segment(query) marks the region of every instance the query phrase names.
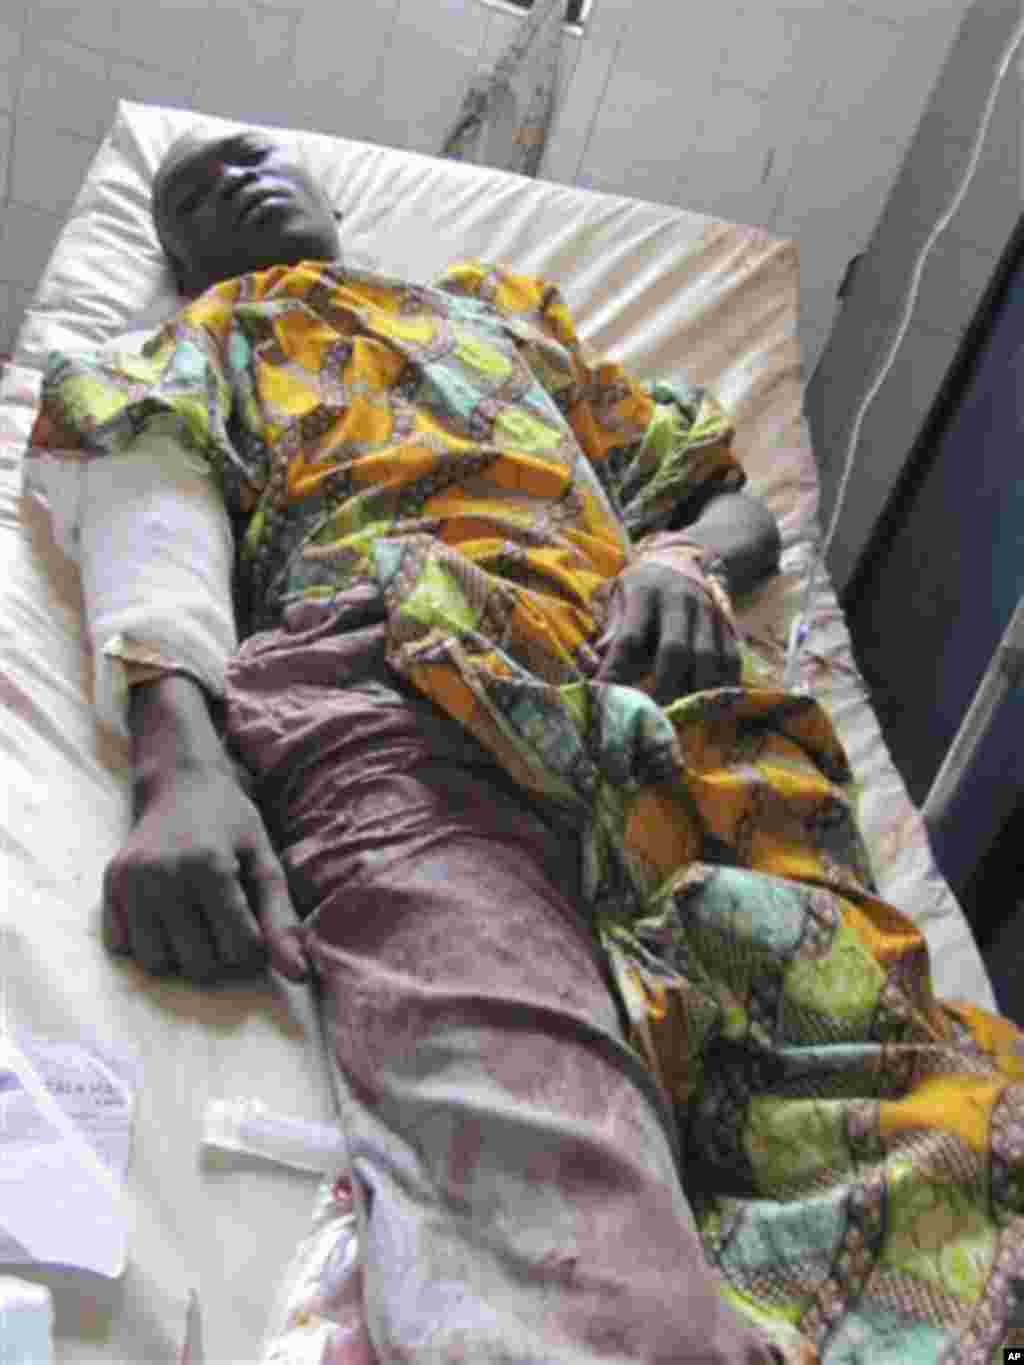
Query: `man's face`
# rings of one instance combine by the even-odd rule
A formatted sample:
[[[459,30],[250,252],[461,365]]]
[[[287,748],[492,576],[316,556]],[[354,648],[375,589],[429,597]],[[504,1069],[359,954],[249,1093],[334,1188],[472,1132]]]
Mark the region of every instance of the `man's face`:
[[[176,142],[158,170],[153,193],[153,215],[157,230],[184,294],[196,295],[218,281],[274,266],[295,264],[302,260],[334,260],[340,254],[335,212],[308,172],[262,134],[244,133],[204,142],[191,135]]]

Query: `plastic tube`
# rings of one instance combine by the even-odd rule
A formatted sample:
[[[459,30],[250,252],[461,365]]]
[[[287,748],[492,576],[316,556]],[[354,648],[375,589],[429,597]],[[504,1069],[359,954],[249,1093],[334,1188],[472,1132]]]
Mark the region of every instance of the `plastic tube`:
[[[245,1098],[214,1099],[208,1103],[204,1118],[204,1145],[251,1154],[293,1168],[332,1175],[348,1166],[348,1154],[343,1133],[335,1126],[291,1118],[272,1113],[258,1100]]]

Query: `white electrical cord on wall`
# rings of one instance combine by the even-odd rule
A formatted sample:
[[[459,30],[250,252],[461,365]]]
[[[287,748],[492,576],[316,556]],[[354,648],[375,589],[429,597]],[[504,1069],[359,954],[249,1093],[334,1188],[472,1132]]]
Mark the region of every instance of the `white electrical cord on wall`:
[[[935,241],[957,212],[974,176],[991,119],[993,108],[1009,66],[1024,37],[1023,18],[1005,51],[991,89],[966,172],[955,197],[946,213],[935,224],[916,262],[902,320],[883,367],[861,404],[854,421],[834,508],[827,532],[823,539],[819,537],[813,551],[801,604],[790,630],[784,676],[784,688],[794,688],[802,648],[809,632],[809,614],[816,582],[834,538],[852,474],[861,425],[865,415],[887,376],[906,333],[916,303],[923,267]]]

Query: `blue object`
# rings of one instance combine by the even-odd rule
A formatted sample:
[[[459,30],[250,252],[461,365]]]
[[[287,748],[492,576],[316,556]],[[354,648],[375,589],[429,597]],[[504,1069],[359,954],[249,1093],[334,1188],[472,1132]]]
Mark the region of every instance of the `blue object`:
[[[52,1341],[53,1307],[50,1292],[47,1287],[10,1276],[0,1276],[0,1365],[52,1365],[53,1358]]]

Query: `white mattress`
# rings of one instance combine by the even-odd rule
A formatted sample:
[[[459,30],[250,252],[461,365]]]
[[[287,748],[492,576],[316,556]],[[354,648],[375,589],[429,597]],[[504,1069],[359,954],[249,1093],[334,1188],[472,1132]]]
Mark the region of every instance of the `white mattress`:
[[[308,1178],[253,1163],[212,1166],[199,1159],[200,1119],[207,1097],[248,1093],[283,1111],[317,1119],[332,1113],[329,1076],[308,991],[280,984],[210,991],[155,981],[104,954],[97,930],[102,873],[127,828],[126,752],[92,717],[76,573],[53,546],[44,509],[21,495],[21,453],[31,425],[41,359],[49,348],[87,348],[173,311],[176,302],[147,216],[151,175],[175,135],[200,120],[185,112],[124,103],[88,174],[30,308],[0,394],[0,754],[6,801],[0,829],[0,870],[10,906],[1,941],[6,1018],[16,1026],[63,1037],[94,1030],[135,1045],[145,1072],[127,1190],[132,1226],[128,1269],[119,1283],[37,1272],[55,1290],[59,1360],[72,1362],[174,1361],[180,1344],[189,1287],[200,1289],[207,1361],[253,1361],[273,1288],[308,1221],[314,1188]],[[741,619],[769,677],[781,678],[781,655],[815,524],[818,485],[802,405],[797,334],[798,265],[795,244],[752,229],[663,206],[611,197],[371,145],[304,133],[278,132],[298,146],[342,212],[342,247],[349,261],[426,282],[453,260],[471,255],[556,279],[584,337],[643,377],[679,375],[712,386],[737,417],[739,456],[784,531],[783,573],[742,607]],[[820,594],[804,677],[831,711],[864,790],[860,813],[882,892],[927,932],[938,993],[994,1008],[993,996],[964,917],[931,859],[924,827],[890,761],[856,669],[835,594]]]

